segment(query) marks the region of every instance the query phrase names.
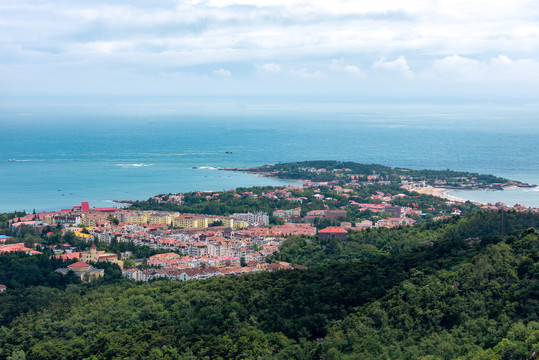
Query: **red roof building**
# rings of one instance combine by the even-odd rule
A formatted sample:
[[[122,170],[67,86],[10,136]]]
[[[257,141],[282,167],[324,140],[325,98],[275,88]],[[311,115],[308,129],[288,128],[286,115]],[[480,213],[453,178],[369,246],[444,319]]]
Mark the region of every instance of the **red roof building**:
[[[95,211],[104,212],[110,212],[108,213],[116,212],[118,209],[114,207],[100,207],[98,208],[94,208]]]
[[[335,239],[346,240],[347,231],[345,229],[338,227],[328,227],[319,231],[320,236],[320,240],[321,239],[325,240],[334,238]]]
[[[80,261],[67,266],[69,267],[67,268],[81,268],[90,267],[90,265],[86,263]]]
[[[22,243],[16,243],[18,244],[0,245],[0,254],[7,253],[19,252],[23,252],[30,255],[37,255],[42,253],[40,252],[35,250],[27,247]]]
[[[87,202],[81,202],[81,208],[82,212],[88,212],[90,210],[89,203]]]
[[[67,260],[80,259],[80,252],[72,252],[74,253],[53,255],[52,258],[66,261]]]

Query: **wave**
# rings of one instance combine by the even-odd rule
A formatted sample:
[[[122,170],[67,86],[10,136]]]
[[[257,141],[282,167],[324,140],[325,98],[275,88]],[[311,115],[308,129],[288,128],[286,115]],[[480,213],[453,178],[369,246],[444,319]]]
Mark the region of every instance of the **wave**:
[[[197,166],[199,167],[193,167],[193,169],[210,170],[219,170],[219,168],[217,167],[201,166]]]
[[[138,163],[134,163],[132,164],[116,164],[116,166],[126,168],[142,167],[146,167],[154,165],[152,164]]]
[[[9,162],[45,162],[45,160],[33,159],[8,159]]]

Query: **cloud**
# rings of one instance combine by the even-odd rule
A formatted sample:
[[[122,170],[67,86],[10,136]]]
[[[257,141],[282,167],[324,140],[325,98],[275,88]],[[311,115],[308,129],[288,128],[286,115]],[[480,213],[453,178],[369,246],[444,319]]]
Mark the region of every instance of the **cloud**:
[[[333,59],[330,68],[333,71],[338,72],[342,72],[358,77],[365,77],[366,75],[365,73],[360,70],[360,68],[354,65],[345,64],[343,59]]]
[[[501,54],[496,57],[485,60],[479,60],[458,55],[453,55],[442,58],[433,62],[432,66],[423,73],[421,77],[432,80],[440,80],[453,82],[480,83],[513,82],[527,83],[539,80],[539,62],[532,59],[523,59],[513,60],[505,55]]]
[[[232,73],[228,70],[226,70],[222,68],[219,69],[212,72],[214,75],[226,78],[228,78],[232,76]]]
[[[271,73],[280,73],[282,69],[281,66],[275,63],[267,63],[260,66],[260,70]]]
[[[267,86],[267,82],[290,85],[293,79],[324,78],[319,82],[322,92],[332,81],[337,89],[361,89],[384,78],[383,86],[421,81],[445,83],[495,81],[511,82],[516,88],[537,78],[537,60],[539,56],[539,7],[534,0],[490,1],[441,0],[433,1],[368,0],[360,2],[311,0],[160,0],[148,1],[96,0],[91,2],[79,0],[0,1],[0,94],[10,94],[15,90],[24,93],[56,83],[66,84],[65,92],[80,91],[97,92],[104,88],[120,92],[132,89],[113,79],[121,72],[124,84],[140,83],[142,89],[159,91],[162,73],[189,73],[189,80],[176,83],[177,91],[189,91],[194,83],[203,84],[208,76],[255,82],[262,92],[280,91]],[[85,78],[92,73],[91,81],[70,84],[70,79]],[[294,87],[312,91],[313,83]]]
[[[320,78],[324,75],[323,74],[320,70],[310,71],[305,68],[300,68],[302,69],[292,70],[291,73],[300,78],[305,79],[313,79]]]
[[[372,68],[377,70],[381,70],[399,73],[401,75],[406,78],[413,78],[413,73],[411,72],[405,57],[401,55],[393,61],[387,61],[385,57],[384,57],[377,61],[373,64]]]

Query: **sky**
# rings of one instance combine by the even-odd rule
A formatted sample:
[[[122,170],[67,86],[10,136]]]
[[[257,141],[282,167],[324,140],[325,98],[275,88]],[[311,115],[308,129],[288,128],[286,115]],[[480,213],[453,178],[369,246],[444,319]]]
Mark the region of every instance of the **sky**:
[[[294,95],[351,96],[367,99],[468,99],[485,100],[516,99],[535,100],[539,93],[539,2],[524,0],[376,0],[372,1],[324,0],[209,0],[205,1],[139,0],[0,0],[0,95],[103,95],[290,96]]]

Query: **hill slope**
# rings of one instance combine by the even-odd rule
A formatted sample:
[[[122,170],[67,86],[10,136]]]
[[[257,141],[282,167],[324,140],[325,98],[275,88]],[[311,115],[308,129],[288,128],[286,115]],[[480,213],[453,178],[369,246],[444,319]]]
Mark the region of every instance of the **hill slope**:
[[[125,282],[103,286],[69,285],[66,291],[57,291],[51,303],[38,307],[0,328],[0,357],[25,353],[27,359],[359,359],[451,359],[460,357],[464,359],[525,359],[539,348],[539,268],[539,241],[534,229],[519,231],[503,238],[493,235],[471,240],[468,236],[483,235],[483,229],[467,218],[441,225],[431,242],[366,261],[314,266],[308,270],[283,271],[184,283],[161,281],[140,285]],[[0,297],[0,308],[17,303],[20,296],[30,298],[41,294],[42,288],[34,288],[23,294],[6,294]],[[530,221],[537,223],[537,217],[516,214],[507,221],[506,230]],[[496,213],[490,213],[482,221],[496,223]],[[394,229],[383,235],[389,238],[403,229]]]

